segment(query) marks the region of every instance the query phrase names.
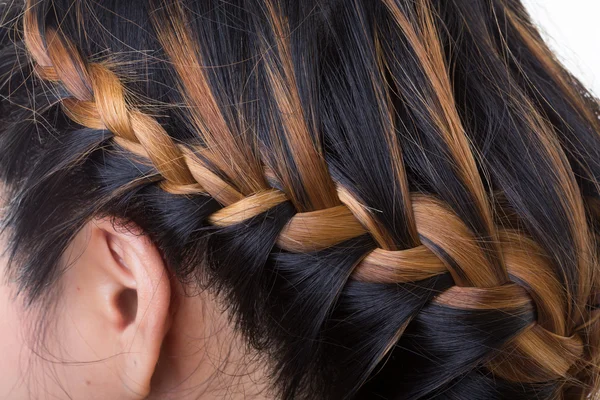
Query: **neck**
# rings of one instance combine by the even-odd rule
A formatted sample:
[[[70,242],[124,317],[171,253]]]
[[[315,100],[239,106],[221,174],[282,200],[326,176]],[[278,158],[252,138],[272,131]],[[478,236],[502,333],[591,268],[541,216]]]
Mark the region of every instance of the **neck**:
[[[183,288],[177,283],[174,289],[175,297],[171,327],[163,345],[160,357],[153,380],[153,393],[149,399],[212,399],[216,398],[265,400],[273,398],[269,394],[266,367],[254,357],[243,339],[235,332],[226,312],[213,295],[203,292],[198,295],[190,295],[185,293]]]

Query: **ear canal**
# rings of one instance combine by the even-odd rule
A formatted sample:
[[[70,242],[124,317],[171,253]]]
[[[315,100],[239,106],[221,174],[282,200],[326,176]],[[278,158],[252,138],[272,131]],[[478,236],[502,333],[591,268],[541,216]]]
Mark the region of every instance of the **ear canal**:
[[[126,326],[131,324],[135,322],[138,310],[138,304],[137,291],[133,289],[125,289],[118,295],[116,308],[117,307],[119,311],[123,321],[123,325]]]

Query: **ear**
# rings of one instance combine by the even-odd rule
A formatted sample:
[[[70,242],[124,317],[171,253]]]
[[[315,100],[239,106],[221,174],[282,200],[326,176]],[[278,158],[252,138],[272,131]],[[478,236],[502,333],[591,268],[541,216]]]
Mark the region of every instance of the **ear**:
[[[169,275],[162,257],[155,245],[134,225],[116,228],[109,219],[96,219],[87,224],[79,239],[74,241],[73,261],[66,275],[65,295],[68,299],[68,313],[74,327],[64,329],[69,342],[69,356],[79,362],[83,361],[92,367],[81,385],[89,387],[97,385],[100,393],[122,399],[145,398],[150,391],[151,380],[160,354],[162,343],[170,326],[170,311],[171,291]]]

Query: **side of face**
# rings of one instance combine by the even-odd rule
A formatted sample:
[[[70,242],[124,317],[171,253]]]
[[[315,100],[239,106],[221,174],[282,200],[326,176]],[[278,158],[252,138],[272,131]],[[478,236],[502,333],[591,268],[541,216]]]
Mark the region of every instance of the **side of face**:
[[[15,285],[5,281],[0,287],[0,320],[4,322],[0,334],[0,398],[15,399],[44,398],[105,399],[109,398],[138,399],[147,397],[151,389],[151,381],[160,353],[161,346],[171,321],[169,307],[171,296],[171,287],[161,256],[149,240],[142,235],[115,228],[107,221],[95,221],[90,223],[78,234],[65,255],[66,266],[59,282],[57,303],[52,306],[37,304],[31,309],[25,309],[21,297],[15,298]],[[0,272],[5,273],[7,259],[3,258],[0,264]],[[47,329],[37,330],[41,317]]]
[[[24,318],[25,314],[25,310],[15,299],[16,294],[13,286],[3,281],[0,285],[0,320],[2,324],[0,328],[0,369],[4,373],[0,374],[0,399],[20,398],[24,398],[27,393],[27,386],[24,381],[26,374],[27,361],[31,359],[31,352],[25,345],[25,328],[29,322]],[[0,254],[0,273],[4,274],[7,262],[5,254]],[[0,236],[0,245],[3,250],[5,247],[5,242]]]
[[[0,399],[162,399],[209,399],[220,398],[259,399],[270,398],[265,367],[247,360],[247,346],[231,326],[228,315],[212,295],[204,291],[191,292],[170,276],[158,249],[135,227],[115,228],[110,220],[91,220],[76,236],[63,256],[60,278],[55,284],[56,294],[50,304],[40,303],[28,308],[24,306],[22,297],[17,297],[15,284],[4,280],[0,282]],[[8,260],[0,257],[0,273],[4,277]],[[6,236],[0,239],[0,249],[6,249]]]

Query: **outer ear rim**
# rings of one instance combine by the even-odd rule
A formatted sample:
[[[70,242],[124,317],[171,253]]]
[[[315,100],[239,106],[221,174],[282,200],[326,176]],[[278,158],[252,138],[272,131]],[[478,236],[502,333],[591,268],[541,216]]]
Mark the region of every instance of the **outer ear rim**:
[[[137,284],[135,277],[123,258],[123,252],[124,250],[120,241],[116,240],[113,234],[100,227],[98,227],[104,237],[107,248],[110,254],[113,258],[118,268],[116,268],[112,271],[122,284],[131,289],[135,289]]]
[[[171,324],[171,282],[166,263],[157,247],[137,225],[130,223],[119,226],[118,222],[105,218],[94,221],[94,226],[105,235],[104,239],[115,265],[112,272],[122,286],[120,290],[136,290],[137,300],[135,318],[121,331],[123,363],[120,367],[123,375],[123,384],[137,397],[144,398],[150,394],[152,377],[159,359],[163,342]]]

